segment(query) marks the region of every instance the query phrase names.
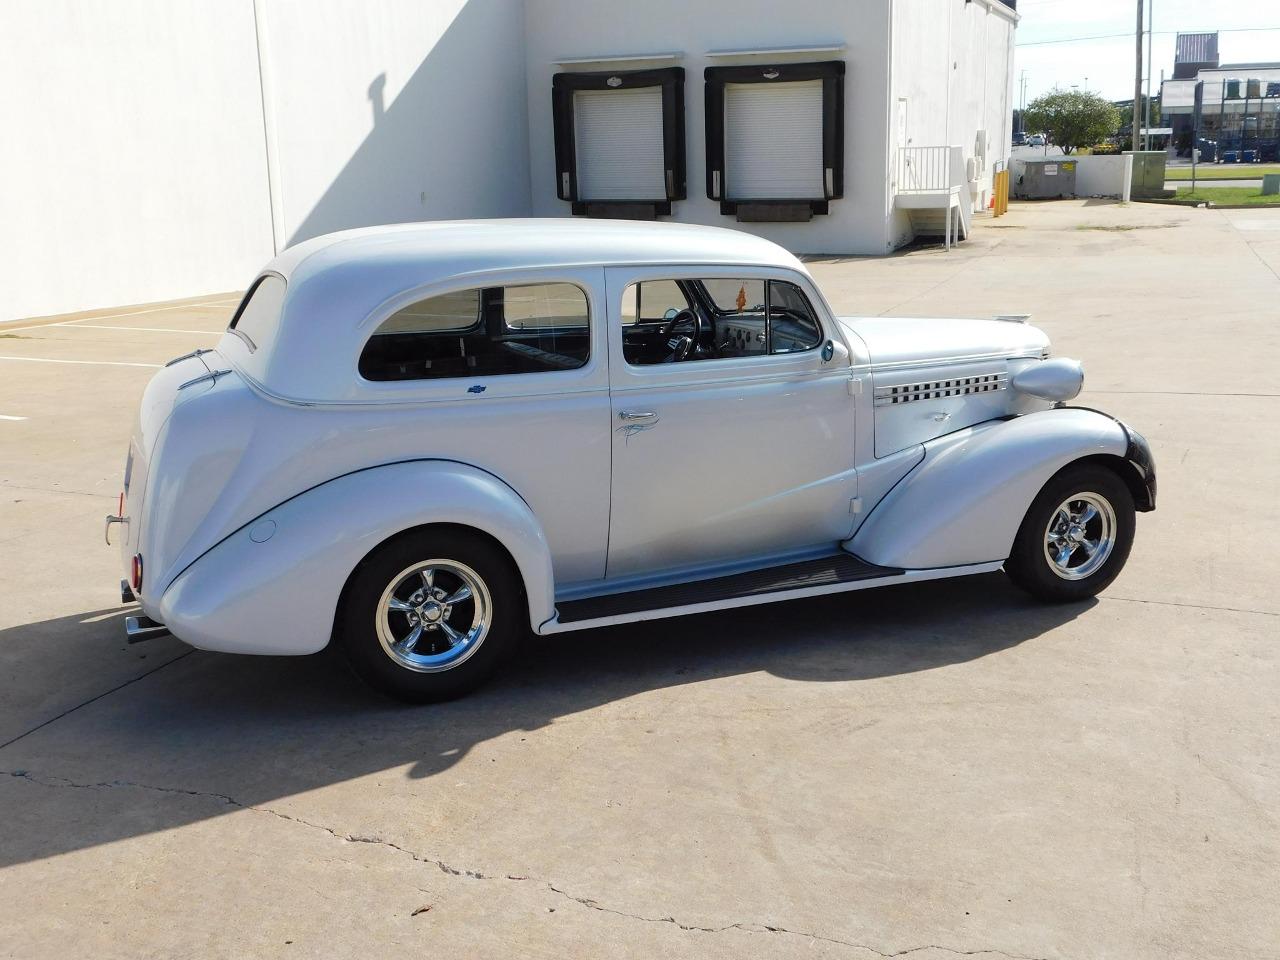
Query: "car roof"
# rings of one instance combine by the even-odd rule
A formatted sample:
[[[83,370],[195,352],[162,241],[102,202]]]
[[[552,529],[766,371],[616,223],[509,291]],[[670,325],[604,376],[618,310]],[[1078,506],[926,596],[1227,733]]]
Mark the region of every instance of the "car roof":
[[[700,225],[572,218],[526,218],[412,223],[360,228],[317,237],[282,251],[265,269],[285,277],[286,289],[281,315],[268,345],[249,353],[224,337],[225,350],[243,372],[278,395],[289,398],[350,397],[357,355],[373,324],[397,299],[455,279],[466,285],[484,286],[486,273],[517,271],[551,271],[619,265],[677,265],[779,269],[808,273],[797,257],[771,241],[741,231]]]
[[[337,266],[363,265],[372,273],[410,259],[420,268],[431,265],[440,278],[485,270],[536,267],[652,263],[729,263],[764,266],[800,266],[795,256],[771,241],[737,230],[689,224],[570,218],[505,219],[440,221],[376,226],[338,232],[314,238],[283,251],[268,268],[290,278],[309,279]]]

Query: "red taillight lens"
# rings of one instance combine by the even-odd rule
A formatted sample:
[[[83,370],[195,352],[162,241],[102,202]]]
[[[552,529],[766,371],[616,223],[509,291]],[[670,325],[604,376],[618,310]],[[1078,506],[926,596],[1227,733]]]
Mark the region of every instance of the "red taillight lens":
[[[132,587],[135,593],[140,592],[143,578],[143,560],[141,554],[134,555],[132,563]]]

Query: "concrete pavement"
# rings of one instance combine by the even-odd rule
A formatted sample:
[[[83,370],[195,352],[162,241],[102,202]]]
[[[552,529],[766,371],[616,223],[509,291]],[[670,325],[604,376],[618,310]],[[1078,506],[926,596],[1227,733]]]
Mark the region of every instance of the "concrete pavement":
[[[1279,956],[1280,802],[1280,656],[1280,529],[1276,303],[1280,301],[1280,211],[1223,211],[1072,201],[1016,205],[950,254],[922,249],[883,259],[820,259],[810,267],[838,311],[943,316],[1029,312],[1053,336],[1055,352],[1086,361],[1086,403],[1122,415],[1151,438],[1160,471],[1160,509],[1142,517],[1127,572],[1094,603],[1039,607],[995,575],[639,625],[534,642],[496,684],[460,703],[409,710],[365,692],[328,653],[299,660],[193,654],[171,639],[130,648],[122,642],[115,553],[101,544],[102,517],[114,504],[130,420],[151,366],[216,338],[230,301],[101,316],[63,326],[0,327],[0,417],[0,458],[0,936],[0,952],[12,956],[472,956],[952,958],[1226,958]]]

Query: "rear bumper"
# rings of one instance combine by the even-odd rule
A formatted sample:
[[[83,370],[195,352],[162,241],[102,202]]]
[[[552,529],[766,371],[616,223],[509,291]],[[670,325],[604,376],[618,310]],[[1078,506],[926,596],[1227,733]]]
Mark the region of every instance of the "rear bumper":
[[[132,616],[125,619],[126,640],[130,643],[136,643],[151,639],[170,635],[168,628],[163,624],[157,622],[146,616]]]

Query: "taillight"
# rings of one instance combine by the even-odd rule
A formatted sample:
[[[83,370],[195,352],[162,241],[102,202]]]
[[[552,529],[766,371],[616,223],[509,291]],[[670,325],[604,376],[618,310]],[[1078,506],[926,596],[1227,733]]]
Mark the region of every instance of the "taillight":
[[[132,587],[135,593],[140,593],[143,579],[143,560],[141,554],[136,554],[132,561]]]

